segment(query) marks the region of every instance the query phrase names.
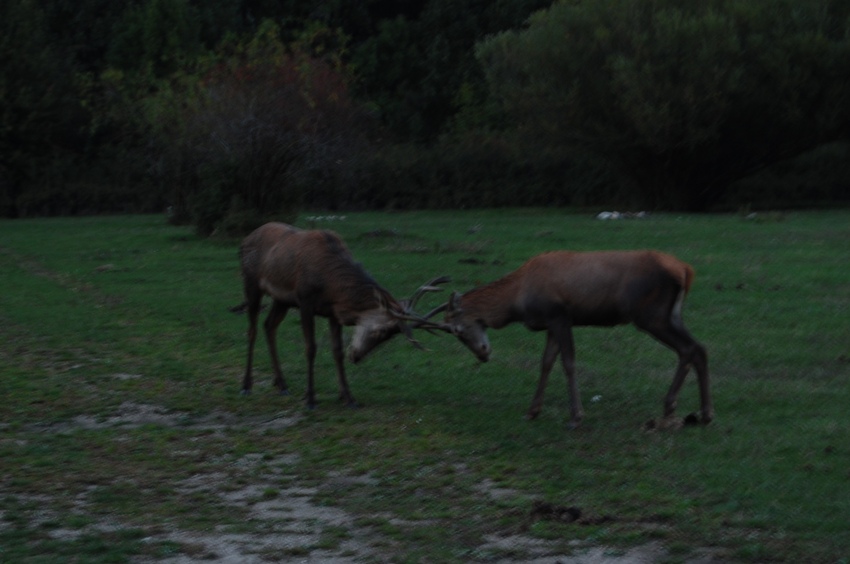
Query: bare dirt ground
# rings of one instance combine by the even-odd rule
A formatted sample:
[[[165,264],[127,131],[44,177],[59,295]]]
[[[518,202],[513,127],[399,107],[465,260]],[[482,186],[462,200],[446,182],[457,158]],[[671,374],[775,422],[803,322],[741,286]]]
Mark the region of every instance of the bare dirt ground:
[[[233,532],[232,527],[202,531],[181,530],[171,523],[162,523],[144,542],[160,544],[166,542],[181,546],[179,553],[156,559],[145,557],[134,560],[137,564],[215,562],[226,564],[257,564],[271,562],[339,563],[358,562],[384,562],[404,557],[404,545],[398,538],[387,538],[373,528],[360,526],[362,515],[353,515],[339,508],[319,503],[314,499],[321,486],[300,484],[292,469],[299,460],[296,454],[271,459],[257,453],[242,456],[223,471],[196,474],[179,482],[178,491],[218,503],[248,516],[248,532]],[[626,550],[587,545],[580,541],[571,542],[569,553],[563,551],[564,544],[521,534],[487,535],[474,554],[486,555],[487,562],[538,564],[647,564],[668,560],[663,545],[654,541]],[[288,415],[247,421],[228,413],[216,413],[201,419],[194,419],[187,427],[185,414],[170,412],[158,406],[127,402],[113,415],[106,417],[81,416],[63,425],[49,427],[51,432],[71,432],[75,429],[132,428],[144,425],[157,425],[214,431],[234,426],[249,428],[253,431],[284,428],[296,424],[301,417]],[[78,529],[54,529],[49,534],[58,540],[71,540],[85,534],[116,531],[127,527],[120,522],[100,520]],[[349,476],[340,473],[326,476],[324,487],[340,488],[370,481],[368,476]],[[526,497],[521,493],[484,481],[478,487],[481,493],[494,499]],[[87,514],[89,492],[84,492],[73,499],[73,513]],[[693,564],[719,562],[708,549],[687,561]],[[46,509],[31,515],[33,526],[56,518]],[[53,505],[48,499],[34,498],[27,500],[47,508]],[[250,480],[234,480],[241,476],[250,476]],[[412,527],[416,524],[395,523]],[[282,489],[280,483],[291,484]],[[497,555],[512,555],[508,559]]]

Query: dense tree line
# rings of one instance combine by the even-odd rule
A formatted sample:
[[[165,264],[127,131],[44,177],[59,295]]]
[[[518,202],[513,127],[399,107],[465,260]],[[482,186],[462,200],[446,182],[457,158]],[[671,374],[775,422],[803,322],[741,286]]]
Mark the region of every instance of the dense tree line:
[[[532,132],[547,135],[550,143],[564,144],[602,156],[633,182],[635,192],[651,204],[704,209],[723,196],[731,182],[765,166],[792,157],[824,144],[847,138],[850,121],[850,2],[775,0],[760,2],[749,0],[658,1],[596,0],[589,2],[562,2],[533,17],[527,30],[503,33],[480,44],[478,52],[492,87],[518,121],[534,124]]]
[[[0,216],[169,210],[174,221],[192,221],[201,232],[244,229],[269,216],[283,217],[304,205],[329,208],[386,208],[612,204],[701,210],[744,203],[787,206],[848,200],[850,103],[850,4],[841,0],[652,0],[366,0],[362,2],[283,0],[9,0],[0,7]]]

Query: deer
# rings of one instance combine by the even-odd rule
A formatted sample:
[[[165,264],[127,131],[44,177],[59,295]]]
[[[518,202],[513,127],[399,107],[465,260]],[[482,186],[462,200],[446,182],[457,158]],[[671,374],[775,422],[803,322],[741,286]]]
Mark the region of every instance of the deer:
[[[335,363],[341,400],[351,407],[358,406],[349,388],[346,377],[342,333],[342,326],[355,326],[347,352],[349,360],[355,364],[361,361],[375,348],[401,332],[416,348],[423,348],[413,336],[411,322],[418,328],[430,329],[432,324],[414,312],[415,303],[424,293],[441,290],[437,285],[449,281],[446,276],[436,278],[420,287],[409,300],[398,301],[357,262],[339,235],[329,230],[303,230],[284,223],[271,222],[261,226],[243,239],[239,251],[245,298],[244,303],[231,309],[235,311],[246,311],[248,315],[248,339],[247,360],[241,391],[243,395],[250,394],[253,382],[252,369],[258,319],[264,295],[272,297],[272,305],[263,325],[275,377],[273,383],[282,395],[288,395],[288,388],[280,366],[276,345],[276,331],[290,308],[299,308],[307,362],[307,389],[305,397],[308,409],[315,409],[314,365],[317,349],[315,339],[315,316],[324,317],[329,320],[332,354]]]
[[[570,428],[579,427],[584,415],[575,373],[575,358],[573,328],[581,326],[613,326],[631,323],[677,353],[678,362],[672,383],[664,399],[664,419],[675,414],[678,396],[690,367],[694,367],[697,375],[701,402],[700,422],[707,425],[714,417],[710,393],[707,351],[685,328],[682,316],[683,303],[695,277],[692,266],[671,255],[651,250],[598,252],[553,251],[534,256],[517,269],[501,278],[462,294],[454,291],[448,301],[424,316],[427,320],[445,310],[444,322],[438,328],[454,335],[482,362],[487,362],[492,351],[486,332],[488,328],[499,329],[515,322],[522,322],[530,331],[546,331],[546,340],[537,387],[526,417],[533,420],[540,414],[548,377],[559,354],[567,380],[570,400]],[[684,421],[694,423],[696,416],[691,415]]]

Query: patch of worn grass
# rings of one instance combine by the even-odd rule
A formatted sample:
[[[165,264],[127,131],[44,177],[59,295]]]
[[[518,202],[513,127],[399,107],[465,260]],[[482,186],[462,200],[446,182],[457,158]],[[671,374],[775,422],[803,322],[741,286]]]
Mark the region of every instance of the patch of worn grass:
[[[0,221],[0,437],[0,558],[11,561],[63,561],[73,553],[93,562],[216,552],[203,544],[208,533],[262,537],[256,554],[303,556],[313,551],[379,561],[465,561],[503,556],[506,549],[488,547],[485,538],[518,535],[539,540],[554,554],[568,554],[578,546],[607,546],[619,551],[657,539],[673,562],[708,548],[722,560],[835,562],[850,557],[850,425],[844,412],[850,403],[850,349],[847,212],[786,213],[780,221],[747,221],[737,216],[661,215],[613,223],[555,210],[495,210],[475,212],[362,213],[328,224],[345,238],[358,260],[399,298],[434,276],[449,273],[460,292],[503,275],[534,254],[553,249],[658,248],[694,264],[698,278],[684,310],[689,329],[709,348],[717,420],[706,428],[646,432],[642,423],[658,414],[675,365],[673,353],[631,328],[576,330],[578,373],[587,416],[582,428],[568,432],[568,400],[562,375],[553,372],[543,413],[534,423],[521,419],[535,387],[544,337],[517,326],[489,333],[495,355],[483,366],[449,336],[421,335],[428,352],[417,351],[398,338],[349,371],[352,390],[364,407],[355,411],[339,405],[326,333],[320,329],[317,369],[318,410],[303,408],[305,362],[296,311],[289,315],[279,333],[282,361],[294,395],[275,395],[265,345],[257,346],[257,384],[250,398],[237,395],[244,359],[245,319],[226,310],[242,300],[235,241],[206,241],[153,216]],[[254,508],[263,503],[282,504],[299,492],[318,509],[306,528],[321,534],[306,543],[274,544],[277,521],[258,518]],[[532,508],[539,501],[581,509],[583,519],[568,523],[533,517]],[[697,388],[689,378],[679,401],[683,414],[697,407]],[[343,509],[349,522],[322,515],[321,508]],[[423,309],[436,305],[445,294],[427,296]],[[237,501],[234,495],[256,485],[253,495]],[[522,547],[510,550],[512,559],[527,554]]]

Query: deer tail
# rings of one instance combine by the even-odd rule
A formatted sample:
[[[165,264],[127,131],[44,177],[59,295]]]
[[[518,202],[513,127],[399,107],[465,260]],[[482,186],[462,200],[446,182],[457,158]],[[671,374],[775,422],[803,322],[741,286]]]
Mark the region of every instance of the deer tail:
[[[693,268],[689,265],[683,263],[683,269],[681,278],[679,282],[680,286],[671,311],[671,320],[673,324],[681,328],[685,328],[682,321],[682,311],[685,298],[689,291],[693,282],[695,275]]]
[[[689,265],[685,263],[684,274],[682,284],[683,289],[686,295],[689,292],[695,278],[695,273],[693,268]]]

